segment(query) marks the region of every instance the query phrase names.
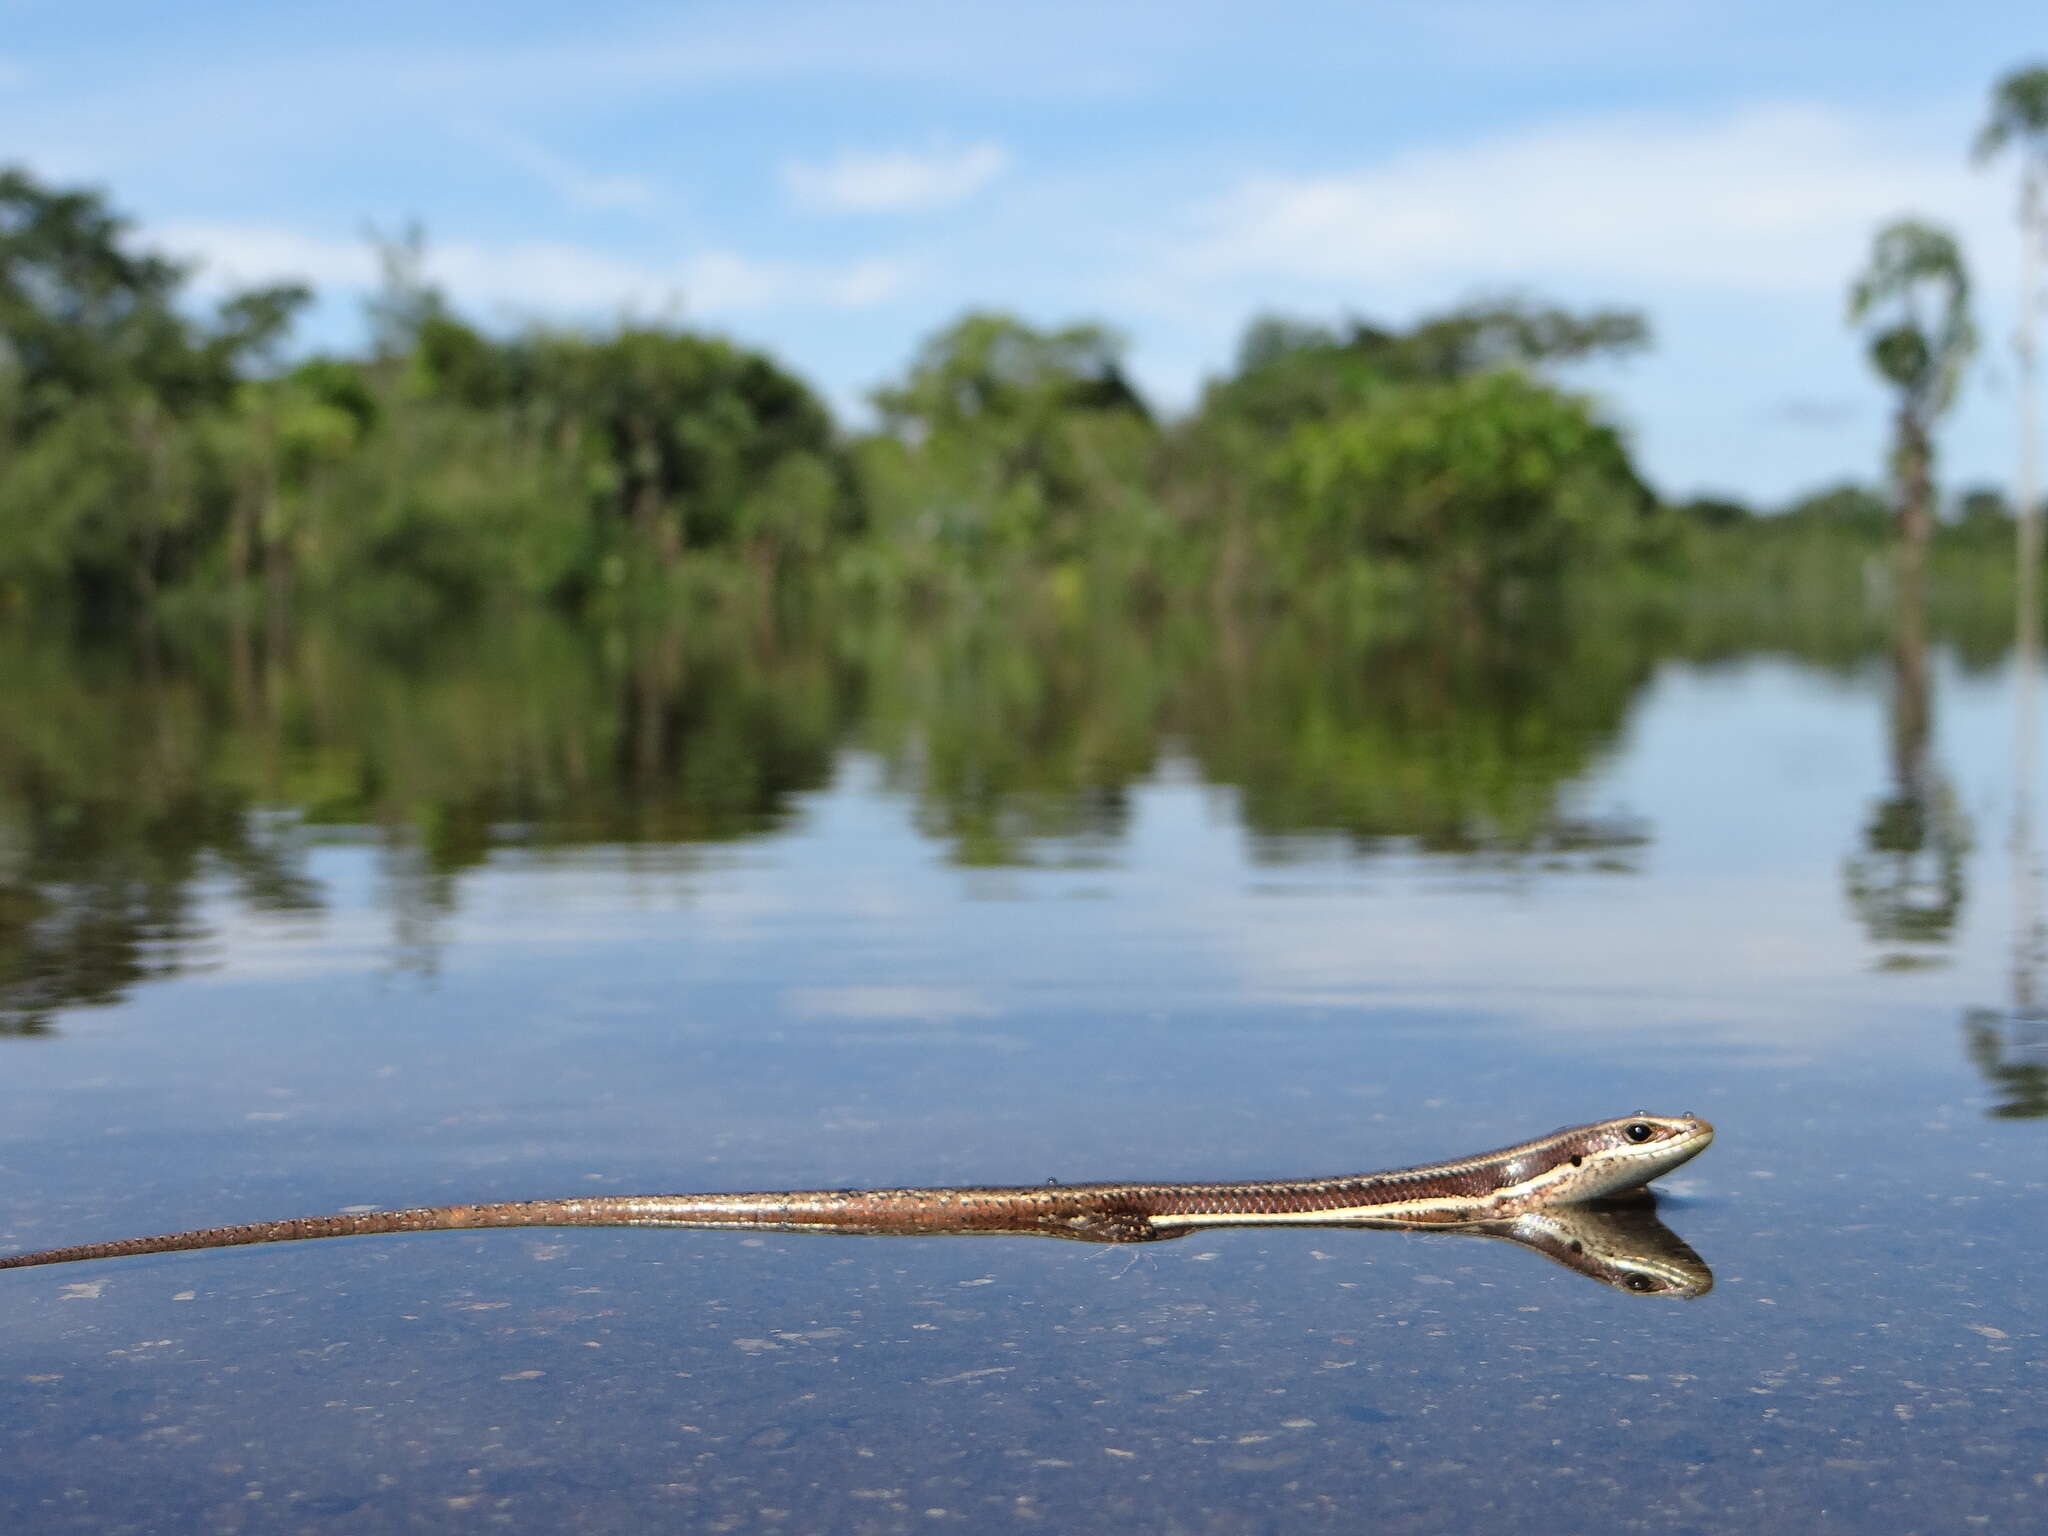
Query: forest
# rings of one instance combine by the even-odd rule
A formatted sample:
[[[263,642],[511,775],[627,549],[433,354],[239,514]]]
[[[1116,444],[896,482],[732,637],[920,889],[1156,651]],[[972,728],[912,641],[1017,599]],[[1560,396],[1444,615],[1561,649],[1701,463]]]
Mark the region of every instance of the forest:
[[[421,235],[388,240],[360,354],[309,353],[291,340],[311,290],[286,283],[199,303],[188,268],[138,247],[123,216],[98,189],[51,186],[22,168],[0,170],[0,615],[286,618],[309,609],[408,619],[507,604],[582,613],[809,600],[865,606],[1032,601],[1071,611],[1374,610],[1423,600],[1499,611],[1549,591],[1756,603],[1789,589],[1852,594],[1889,581],[1888,552],[1926,569],[1934,605],[2004,602],[2012,589],[2013,516],[1996,489],[1937,495],[1935,432],[1977,347],[1964,257],[1947,232],[1909,217],[1878,231],[1867,269],[1850,280],[1848,312],[1896,403],[1895,450],[1883,472],[1773,508],[1660,497],[1597,401],[1559,382],[1570,365],[1651,346],[1650,319],[1622,308],[1571,312],[1522,294],[1479,299],[1395,328],[1363,318],[1259,317],[1245,329],[1233,363],[1183,418],[1164,419],[1127,377],[1116,331],[1093,321],[1044,328],[995,309],[967,313],[920,343],[897,379],[874,391],[872,429],[848,431],[808,384],[773,358],[718,335],[662,323],[494,332],[460,313],[425,277]],[[2048,69],[2005,81],[1980,151],[2048,143]]]

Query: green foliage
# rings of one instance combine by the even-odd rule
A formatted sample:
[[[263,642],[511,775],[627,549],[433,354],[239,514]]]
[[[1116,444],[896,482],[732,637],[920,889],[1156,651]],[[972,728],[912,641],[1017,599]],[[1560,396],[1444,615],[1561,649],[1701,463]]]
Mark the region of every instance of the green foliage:
[[[1469,582],[1560,569],[1567,561],[1617,554],[1641,531],[1651,504],[1615,431],[1598,420],[1587,403],[1513,372],[1490,373],[1388,392],[1369,405],[1296,428],[1272,460],[1278,503],[1300,518],[1307,543],[1328,555],[1360,554],[1382,560],[1438,564]]]
[[[1582,315],[1511,298],[1480,301],[1423,319],[1407,332],[1390,331],[1355,319],[1341,328],[1274,315],[1254,319],[1241,339],[1236,374],[1210,389],[1204,404],[1204,419],[1223,418],[1265,431],[1284,431],[1305,420],[1324,418],[1360,406],[1392,387],[1448,382],[1502,369],[1527,370],[1637,351],[1649,343],[1647,322],[1632,311],[1597,311]]]
[[[1646,319],[1632,311],[1597,311],[1582,315],[1511,298],[1480,301],[1424,320],[1404,335],[1359,329],[1352,344],[1395,379],[1444,382],[1499,368],[1527,368],[1576,362],[1598,356],[1620,356],[1641,350],[1650,343]]]
[[[645,551],[670,561],[687,548],[728,543],[735,537],[744,504],[787,457],[821,460],[834,453],[830,418],[807,387],[764,357],[719,339],[643,327],[625,327],[603,338],[545,335],[531,341],[530,384],[514,401],[540,417],[543,430],[559,440],[586,443],[598,470],[593,487],[614,514],[632,525]]]
[[[413,229],[385,242],[363,356],[286,359],[289,328],[307,294],[287,285],[239,294],[203,314],[189,299],[183,270],[131,247],[122,221],[93,192],[44,189],[18,171],[0,175],[0,610],[213,607],[282,622],[302,603],[432,622],[432,615],[504,601],[600,610],[794,606],[838,599],[914,610],[1014,603],[1068,621],[1284,607],[1330,619],[1446,594],[1470,606],[1533,602],[1530,583],[1626,583],[1644,589],[1717,572],[1861,581],[1869,503],[1756,519],[1731,502],[1661,510],[1640,481],[1619,431],[1543,370],[1642,346],[1648,330],[1638,314],[1488,299],[1424,318],[1405,329],[1265,317],[1246,329],[1235,369],[1206,390],[1198,410],[1163,431],[1122,370],[1121,342],[1093,323],[1042,327],[994,311],[969,313],[925,340],[902,377],[875,395],[882,431],[843,443],[817,396],[773,360],[715,335],[623,323],[602,332],[530,329],[496,335],[457,313],[427,277],[422,237]],[[1889,375],[1931,410],[1950,388],[1966,329],[1959,261],[1948,268],[1918,225],[1881,246],[1858,308],[1880,322],[1878,350]]]
[[[2007,73],[1993,88],[1991,112],[1974,143],[1973,154],[1980,162],[1993,158],[2012,145],[2030,162],[2030,177],[2048,172],[2048,64],[2036,64]]]
[[[1756,515],[1755,511],[1746,504],[1729,498],[1702,496],[1675,505],[1670,509],[1679,519],[1708,528],[1730,528],[1743,526],[1753,521]]]
[[[1969,308],[1969,280],[1957,241],[1943,229],[1915,219],[1899,219],[1885,226],[1876,236],[1869,264],[1851,286],[1848,310],[1851,323],[1871,325],[1870,352],[1873,369],[1898,392],[1891,466],[1898,491],[1898,528],[1903,547],[1912,560],[1919,561],[1932,529],[1933,430],[1952,404],[1965,367],[1976,349],[1976,335]]]
[[[132,255],[121,246],[125,226],[92,192],[47,190],[20,170],[0,170],[0,336],[5,338],[7,369],[17,377],[13,403],[18,427],[34,429],[73,405],[139,390],[178,402],[222,380],[204,375],[203,361],[172,306],[184,272],[162,257]]]
[[[1787,533],[1809,527],[1875,544],[1883,539],[1891,523],[1891,508],[1879,490],[1852,482],[1846,482],[1797,497],[1781,510],[1774,522]]]
[[[874,401],[897,448],[863,453],[865,496],[879,531],[941,545],[965,557],[1030,552],[1053,561],[1073,556],[1091,540],[1094,520],[1120,515],[1147,480],[1156,434],[1150,414],[1120,369],[1118,339],[1100,327],[1082,324],[1045,332],[1007,315],[972,312],[926,341],[902,383],[876,391]]]
[[[1868,265],[1851,286],[1848,310],[1851,323],[1879,322],[1871,341],[1872,366],[1905,398],[1905,406],[1924,427],[1950,407],[1963,370],[1975,350],[1976,334],[1969,310],[1969,278],[1953,235],[1921,220],[1899,219],[1878,231]]]
[[[424,248],[417,231],[383,245],[385,288],[371,301],[373,355],[279,365],[280,345],[308,293],[290,285],[233,295],[205,322],[189,319],[178,265],[129,251],[124,224],[91,192],[54,192],[9,171],[0,177],[0,608],[66,603],[152,605],[172,590],[203,590],[279,612],[300,595],[441,606],[502,598],[578,602],[607,587],[657,580],[687,553],[748,551],[771,573],[787,559],[815,561],[861,521],[826,412],[808,388],[765,357],[718,338],[641,325],[597,335],[537,331],[496,339],[461,320],[423,276]]]
[[[1966,490],[1956,498],[1949,527],[1953,541],[1960,545],[1981,546],[2009,549],[2013,543],[2014,521],[2011,504],[2004,492],[1996,487],[1979,486]]]
[[[231,390],[240,368],[265,357],[311,295],[296,284],[258,290],[225,300],[210,328],[193,325],[177,308],[186,271],[164,257],[130,252],[125,245],[126,224],[91,191],[48,189],[18,169],[0,169],[0,371],[13,377],[8,401],[13,432],[29,435],[73,406],[139,399],[173,415],[186,415],[219,401]]]
[[[160,257],[132,253],[125,244],[125,225],[93,192],[49,190],[19,170],[0,171],[0,604],[39,591],[92,602],[146,602],[199,569],[219,512],[218,486],[206,442],[217,419],[233,415],[243,379],[267,363],[309,293],[295,284],[255,290],[227,298],[208,323],[195,322],[179,306],[184,269]]]
[[[1197,416],[1177,434],[1168,460],[1167,495],[1185,531],[1214,545],[1212,572],[1219,585],[1293,602],[1304,582],[1321,581],[1348,563],[1365,562],[1345,578],[1361,601],[1384,600],[1420,576],[1441,572],[1472,593],[1501,580],[1544,575],[1650,549],[1650,501],[1615,430],[1599,421],[1589,404],[1533,376],[1534,367],[1632,350],[1648,339],[1642,318],[1626,312],[1571,313],[1511,299],[1480,302],[1427,318],[1401,333],[1354,320],[1340,327],[1269,316],[1254,321],[1243,336],[1236,375],[1210,385]]]

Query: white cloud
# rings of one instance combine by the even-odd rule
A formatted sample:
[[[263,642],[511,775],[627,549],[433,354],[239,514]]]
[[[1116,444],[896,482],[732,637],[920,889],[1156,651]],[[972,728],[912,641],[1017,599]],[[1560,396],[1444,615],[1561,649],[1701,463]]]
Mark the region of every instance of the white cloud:
[[[697,316],[808,308],[857,309],[887,301],[907,283],[910,273],[902,263],[873,258],[830,267],[761,260],[722,250],[701,251],[668,267],[650,266],[578,246],[543,242],[496,244],[452,240],[426,246],[424,273],[462,307],[482,306],[521,315],[674,312]],[[221,287],[298,277],[321,289],[365,289],[378,281],[378,262],[367,240],[337,240],[272,226],[190,222],[162,225],[148,231],[153,245],[202,264],[201,281]]]
[[[364,287],[377,278],[376,258],[367,240],[340,242],[272,226],[189,222],[175,222],[150,228],[143,243],[201,267],[200,280],[211,287],[234,287],[275,280],[300,279],[319,287]]]
[[[1415,151],[1339,174],[1253,176],[1197,215],[1194,238],[1174,262],[1186,278],[1252,277],[1388,284],[1425,280],[1468,284],[1589,279],[1761,293],[1837,291],[1864,255],[1876,224],[1909,209],[1959,223],[1984,246],[2003,227],[2007,189],[1971,171],[1960,149],[1947,157],[1896,148],[1881,123],[1814,106],[1771,104],[1704,118],[1621,116],[1557,124],[1456,148]]]
[[[956,148],[936,148],[923,153],[903,150],[879,152],[846,151],[824,164],[789,162],[781,170],[785,186],[798,205],[823,212],[898,212],[928,209],[960,201],[987,185],[1009,167],[1009,153],[998,144],[983,143]]]

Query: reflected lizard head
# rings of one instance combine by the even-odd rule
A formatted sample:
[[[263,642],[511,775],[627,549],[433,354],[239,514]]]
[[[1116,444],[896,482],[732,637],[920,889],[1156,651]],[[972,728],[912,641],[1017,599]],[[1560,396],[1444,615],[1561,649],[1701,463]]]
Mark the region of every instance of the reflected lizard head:
[[[1472,1234],[1499,1238],[1531,1249],[1587,1277],[1631,1294],[1696,1298],[1712,1290],[1713,1272],[1694,1250],[1656,1216],[1656,1196],[1642,1190],[1633,1195],[1586,1204],[1536,1209],[1505,1221],[1473,1224]]]

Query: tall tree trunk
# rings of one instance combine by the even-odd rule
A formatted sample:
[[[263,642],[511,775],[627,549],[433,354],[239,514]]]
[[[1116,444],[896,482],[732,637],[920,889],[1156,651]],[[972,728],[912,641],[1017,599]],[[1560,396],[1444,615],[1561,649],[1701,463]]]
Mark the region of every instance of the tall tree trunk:
[[[2030,171],[2023,191],[2022,220],[2021,314],[2016,339],[2020,432],[2015,494],[2017,572],[2015,629],[2016,681],[2014,771],[2015,801],[2010,847],[2014,884],[2013,1009],[2017,1016],[2032,1017],[2038,1006],[2038,975],[2043,945],[2037,887],[2039,872],[2034,844],[2032,793],[2036,759],[2036,697],[2040,642],[2040,538],[2036,455],[2035,334],[2040,299],[2036,291],[2039,258],[2048,242],[2048,208],[2044,208],[2039,173]]]
[[[1931,446],[1926,427],[1911,403],[1902,405],[1898,414],[1895,466],[1898,500],[1897,513],[1898,559],[1902,589],[1909,586],[1917,590],[1922,580],[1932,528]]]
[[[244,590],[251,566],[255,537],[253,529],[257,516],[259,494],[246,479],[235,488],[228,540],[227,563],[233,601],[238,611],[243,604]]]
[[[1909,556],[1903,563],[1897,590],[1894,635],[1890,744],[1895,794],[1903,801],[1925,802],[1929,794],[1929,758],[1931,727],[1931,703],[1927,651],[1924,567]]]
[[[2016,553],[2023,591],[2033,592],[2041,555],[2036,448],[2037,406],[2035,387],[2036,337],[2040,299],[2037,289],[2039,260],[2048,241],[2048,217],[2039,170],[2028,171],[2022,198],[2022,261],[2020,277],[2020,316],[2016,337],[2019,426],[2019,453],[2015,485]],[[2036,617],[2028,610],[2030,630]]]

